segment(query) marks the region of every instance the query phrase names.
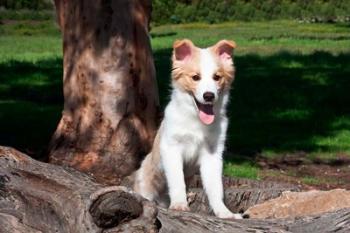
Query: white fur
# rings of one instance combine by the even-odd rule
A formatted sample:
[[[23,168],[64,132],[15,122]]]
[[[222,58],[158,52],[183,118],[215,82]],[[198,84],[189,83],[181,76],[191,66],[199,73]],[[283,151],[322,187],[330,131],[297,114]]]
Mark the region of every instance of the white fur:
[[[186,197],[186,189],[185,178],[193,175],[199,167],[203,185],[208,197],[209,203],[216,216],[223,218],[241,218],[241,215],[232,213],[225,205],[223,201],[222,166],[223,168],[222,156],[228,123],[226,116],[226,107],[229,97],[229,91],[226,90],[219,93],[217,83],[212,79],[217,69],[213,56],[207,49],[201,49],[200,56],[200,73],[201,79],[194,94],[197,100],[204,104],[203,94],[209,91],[215,94],[214,108],[215,116],[215,121],[210,125],[205,125],[199,120],[198,113],[193,97],[185,91],[178,87],[175,80],[173,84],[174,88],[171,95],[171,100],[165,110],[165,116],[159,131],[160,139],[159,143],[160,153],[160,168],[164,173],[166,178],[170,200],[170,208],[179,209],[188,209],[188,205]],[[141,182],[140,194],[149,199],[153,200],[157,195],[151,195],[142,191],[142,178],[147,174],[142,174],[143,164],[138,173],[138,178]]]
[[[201,49],[200,52],[200,57],[201,57],[200,61],[201,79],[198,84],[198,87],[195,94],[196,99],[202,103],[205,103],[205,100],[203,98],[203,94],[206,92],[211,92],[215,94],[215,99],[219,98],[218,97],[218,88],[216,83],[213,79],[214,74],[217,69],[216,62],[215,64],[214,59],[208,49]]]

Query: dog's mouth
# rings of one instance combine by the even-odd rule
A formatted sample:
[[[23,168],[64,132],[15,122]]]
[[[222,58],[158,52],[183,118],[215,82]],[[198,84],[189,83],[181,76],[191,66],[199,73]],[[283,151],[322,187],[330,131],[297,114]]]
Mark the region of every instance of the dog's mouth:
[[[195,104],[197,107],[199,115],[199,120],[200,118],[201,122],[207,125],[209,125],[213,123],[215,119],[215,114],[213,108],[213,104],[203,104],[198,101],[195,97],[193,97]]]

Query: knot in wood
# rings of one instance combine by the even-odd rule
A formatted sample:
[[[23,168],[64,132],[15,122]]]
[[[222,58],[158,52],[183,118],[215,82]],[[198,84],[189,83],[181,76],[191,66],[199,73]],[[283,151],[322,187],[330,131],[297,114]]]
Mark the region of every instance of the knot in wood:
[[[127,222],[133,219],[137,218],[141,215],[143,211],[143,206],[132,194],[119,190],[111,192],[107,193],[100,196],[94,201],[89,210],[91,214],[96,225],[102,228],[111,228],[119,225],[119,224]]]

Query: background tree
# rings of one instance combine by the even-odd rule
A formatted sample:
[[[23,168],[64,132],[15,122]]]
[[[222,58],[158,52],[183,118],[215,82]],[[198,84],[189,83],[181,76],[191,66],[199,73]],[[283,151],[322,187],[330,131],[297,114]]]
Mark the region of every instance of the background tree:
[[[82,171],[90,173],[101,182],[113,184],[118,184],[122,178],[137,168],[141,159],[150,149],[157,127],[157,117],[159,105],[155,76],[155,71],[148,34],[151,9],[151,0],[83,0],[73,1],[55,0],[57,15],[63,38],[64,68],[63,82],[64,98],[64,108],[62,116],[49,148],[50,162],[58,164],[70,165]]]

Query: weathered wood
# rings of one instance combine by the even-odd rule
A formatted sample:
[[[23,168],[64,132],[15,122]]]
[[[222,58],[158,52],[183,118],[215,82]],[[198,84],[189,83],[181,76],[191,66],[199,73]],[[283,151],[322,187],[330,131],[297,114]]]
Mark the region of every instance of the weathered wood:
[[[333,211],[344,208],[350,208],[350,191],[342,189],[334,189],[327,191],[313,190],[302,192],[292,192],[288,191],[283,193],[280,197],[269,200],[257,205],[251,207],[244,213],[250,216],[250,218],[258,218],[262,219],[271,218],[276,218],[299,217],[323,213],[329,211]]]
[[[225,192],[225,198],[224,202],[229,209],[234,212],[244,212],[250,207],[268,200],[279,197],[284,191],[300,191],[297,186],[290,184],[277,183],[265,181],[260,181],[241,178],[223,177],[223,181]],[[188,190],[187,197],[191,211],[204,214],[213,214],[209,207],[207,196],[202,187],[200,176],[196,175],[187,183]],[[123,180],[122,185],[126,186],[131,188],[135,178],[133,175],[128,177]]]
[[[223,181],[225,192],[225,204],[231,211],[236,212],[244,212],[250,207],[268,200],[278,197],[285,191],[299,191],[298,187],[293,185],[261,181],[252,180],[241,178],[232,178],[224,177]],[[188,200],[190,207],[193,212],[206,214],[208,213],[212,213],[210,209],[209,210],[208,200],[206,195],[202,188],[202,185],[199,176],[195,176],[189,184]]]
[[[128,229],[144,229],[138,232],[148,232],[157,229],[155,222],[157,210],[155,205],[128,191],[125,187],[117,186],[106,187],[97,183],[89,176],[71,168],[38,162],[19,152],[10,148],[0,147],[0,232],[56,232],[65,233],[72,232],[77,233],[82,232],[101,232],[105,229],[113,230],[122,229],[126,223]]]
[[[350,208],[340,210],[323,214],[317,215],[313,217],[309,217],[299,218],[292,222],[288,224],[289,230],[291,232],[297,233],[314,232],[329,232],[346,233],[350,232]]]
[[[34,160],[16,150],[0,146],[0,233],[18,232],[23,233],[49,233],[53,232],[68,233],[78,233],[82,232],[93,233],[102,232],[106,233],[127,232],[164,232],[168,233],[175,232],[183,233],[230,232],[295,232],[299,233],[306,232],[350,232],[350,209],[344,209],[329,213],[295,219],[270,219],[226,220],[207,215],[190,212],[179,212],[158,208],[151,202],[145,200],[125,187],[117,186],[107,187],[95,182],[93,178],[74,169],[40,162]],[[248,182],[243,180],[239,181],[229,181],[238,184]],[[253,181],[251,186],[261,186]],[[267,187],[272,184],[262,185]]]
[[[176,233],[180,232],[189,233],[207,233],[211,232],[230,233],[258,232],[283,232],[282,230],[288,229],[274,222],[264,221],[260,221],[236,220],[229,220],[221,219],[214,217],[185,212],[177,212],[169,210],[161,209],[159,211],[159,218],[162,225],[160,232],[163,233]]]
[[[92,216],[95,223],[100,227],[105,228],[109,228],[118,225],[123,222],[126,222],[138,217],[142,214],[143,208],[136,198],[125,192],[120,190],[115,192],[105,194],[101,196],[94,202],[90,208],[90,212]]]
[[[158,126],[159,116],[159,101],[152,53],[148,33],[149,21],[151,13],[151,0],[116,0],[112,1],[98,0],[77,0],[73,1],[55,0],[58,21],[61,29],[63,41],[63,65],[64,71],[63,80],[64,106],[62,117],[52,138],[49,148],[50,163],[71,166],[81,171],[91,174],[100,182],[112,185],[118,185],[121,179],[135,170],[150,149]]]
[[[159,218],[162,225],[160,232],[169,233],[177,233],[181,232],[186,233],[209,233],[213,232],[228,233],[268,232],[269,233],[290,233],[288,232],[299,233],[338,232],[345,233],[350,232],[350,208],[339,210],[335,212],[327,213],[320,215],[307,217],[296,219],[279,219],[255,220],[251,219],[235,220],[226,220],[208,216],[205,216],[193,213],[176,212],[159,208]]]
[[[17,218],[12,215],[0,213],[0,232],[3,233],[10,233],[8,232],[15,233],[41,233],[41,231],[39,231],[31,227],[24,224]]]

